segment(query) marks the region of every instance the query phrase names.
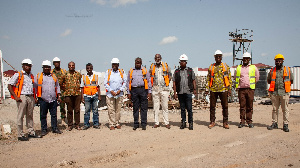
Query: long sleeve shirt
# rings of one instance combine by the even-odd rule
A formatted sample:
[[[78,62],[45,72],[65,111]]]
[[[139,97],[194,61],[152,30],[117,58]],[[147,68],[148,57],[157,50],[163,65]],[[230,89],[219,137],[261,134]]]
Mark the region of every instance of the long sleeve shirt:
[[[122,78],[119,70],[115,71],[111,70],[110,78],[108,82],[108,69],[105,74],[104,81],[104,85],[107,91],[106,94],[109,98],[114,97],[111,92],[112,91],[116,92],[120,90],[121,92],[114,98],[117,98],[121,96],[123,96],[123,92],[126,87],[127,79],[127,77],[124,71],[122,72],[123,74],[123,78]]]
[[[250,84],[249,71],[249,67],[250,65],[245,66],[243,65],[241,66],[241,70],[239,84],[238,88],[250,88]],[[259,79],[259,72],[256,66],[255,71],[255,81],[257,82]],[[236,70],[235,72],[235,75],[234,76],[236,80]]]
[[[144,87],[145,85],[144,79],[143,78],[142,69],[133,69],[132,78],[132,79],[131,87]],[[151,88],[151,84],[150,75],[148,71],[147,70],[146,78],[148,82],[148,93],[152,93]],[[129,70],[127,77],[127,85],[126,83],[127,89],[127,93],[130,94],[129,85],[130,79],[131,81],[130,76],[130,72]]]
[[[42,91],[41,97],[44,101],[49,103],[55,101],[57,99],[56,92],[60,94],[61,93],[60,90],[59,82],[58,80],[55,82],[51,74],[47,75],[43,73]],[[38,79],[36,79],[36,83],[38,83]],[[55,88],[56,86],[56,90]]]

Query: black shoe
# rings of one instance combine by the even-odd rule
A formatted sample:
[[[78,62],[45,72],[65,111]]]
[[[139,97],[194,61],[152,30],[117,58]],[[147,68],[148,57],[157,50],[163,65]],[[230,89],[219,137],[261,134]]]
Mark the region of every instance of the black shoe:
[[[267,127],[268,130],[278,129],[278,124],[275,122],[273,122],[272,125]]]
[[[52,133],[62,134],[62,132],[57,128],[56,128],[52,130]]]
[[[93,128],[98,129],[100,129],[100,126],[98,125],[94,125]]]
[[[87,130],[89,127],[90,126],[83,126],[82,130]]]
[[[283,131],[285,132],[289,132],[288,124],[284,124],[283,127]]]
[[[42,136],[40,135],[35,135],[37,134],[33,135],[29,134],[28,137],[29,138],[42,138]]]
[[[18,141],[28,141],[29,139],[27,137],[23,136],[22,137],[18,137]]]
[[[250,128],[254,128],[254,126],[251,122],[250,124],[248,124],[249,129]]]
[[[139,126],[135,126],[134,125],[133,130],[137,130],[135,129],[139,128]]]
[[[238,128],[241,128],[245,126],[245,124],[240,123],[238,126]]]
[[[142,126],[142,130],[146,130],[146,126]]]
[[[189,123],[189,130],[193,130],[193,123]]]
[[[186,128],[186,123],[184,122],[183,121],[180,127],[180,129],[182,129]]]
[[[42,130],[41,132],[41,136],[43,136],[47,135],[48,131],[47,133],[47,130]]]

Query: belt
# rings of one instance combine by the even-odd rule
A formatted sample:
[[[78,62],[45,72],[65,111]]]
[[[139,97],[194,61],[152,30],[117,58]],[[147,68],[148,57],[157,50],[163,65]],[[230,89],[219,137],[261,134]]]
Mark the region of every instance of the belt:
[[[146,86],[135,86],[137,87],[132,87],[135,88],[144,88]]]
[[[26,95],[28,94],[21,94],[28,97],[32,97],[33,95],[32,94]]]

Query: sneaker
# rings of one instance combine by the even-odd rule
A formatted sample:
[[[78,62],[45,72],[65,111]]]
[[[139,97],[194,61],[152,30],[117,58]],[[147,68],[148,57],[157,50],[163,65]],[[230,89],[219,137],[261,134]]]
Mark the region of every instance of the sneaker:
[[[100,129],[100,126],[98,125],[94,125],[93,128],[98,129]]]
[[[82,127],[82,130],[86,130],[89,129],[89,126],[86,126],[86,125]]]
[[[283,127],[283,131],[285,132],[289,132],[288,124],[284,124]]]
[[[246,125],[240,122],[240,125],[239,123],[238,128],[246,127],[244,126]]]
[[[42,138],[42,136],[41,135],[33,134],[35,135],[30,134],[29,133],[28,138]]]
[[[272,125],[267,127],[268,130],[278,129],[278,125],[277,122],[273,122]]]
[[[249,129],[250,128],[254,128],[254,126],[251,122],[250,124],[248,124]]]

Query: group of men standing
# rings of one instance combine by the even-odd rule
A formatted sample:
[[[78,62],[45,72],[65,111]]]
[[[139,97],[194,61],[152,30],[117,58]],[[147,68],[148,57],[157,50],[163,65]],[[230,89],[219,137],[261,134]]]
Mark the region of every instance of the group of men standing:
[[[71,61],[68,64],[69,71],[60,68],[60,59],[56,57],[53,60],[54,69],[51,71],[51,61],[45,60],[42,64],[43,72],[37,74],[36,79],[31,72],[32,62],[30,59],[23,59],[22,64],[23,70],[15,74],[11,79],[8,86],[10,93],[17,103],[18,109],[17,123],[18,127],[18,140],[23,141],[27,141],[29,137],[38,138],[47,135],[47,113],[50,111],[52,132],[59,134],[63,133],[58,129],[57,122],[57,106],[60,105],[61,118],[63,122],[67,122],[68,126],[67,130],[71,131],[74,128],[78,130],[86,130],[90,128],[90,111],[93,111],[93,128],[100,129],[98,106],[98,101],[101,101],[99,76],[93,73],[93,65],[90,63],[86,64],[86,74],[82,75],[75,70],[75,63]],[[129,70],[127,76],[124,70],[119,68],[120,60],[114,57],[111,61],[112,68],[106,71],[104,79],[104,84],[106,91],[106,101],[108,109],[109,125],[109,130],[121,129],[120,119],[121,115],[120,113],[125,89],[127,90],[127,98],[132,101],[133,107],[133,116],[134,120],[133,131],[141,126],[142,130],[146,130],[147,120],[148,100],[153,99],[154,120],[155,122],[153,128],[160,127],[159,118],[160,106],[162,107],[163,123],[167,130],[171,128],[168,116],[168,102],[170,98],[170,83],[172,77],[173,83],[174,98],[179,100],[181,111],[181,124],[180,129],[186,128],[187,121],[189,130],[193,130],[192,94],[197,94],[196,87],[195,74],[191,68],[187,66],[188,57],[184,54],[179,57],[179,68],[174,71],[173,78],[170,68],[166,62],[162,62],[162,55],[156,54],[154,58],[155,62],[150,67],[149,72],[142,64],[142,58],[135,58],[135,66]],[[215,120],[216,104],[218,96],[221,100],[223,119],[223,128],[229,129],[228,118],[228,98],[231,94],[232,86],[232,82],[230,69],[227,64],[222,62],[222,52],[218,50],[214,53],[215,63],[211,64],[208,70],[207,80],[206,93],[210,92],[210,120],[209,129],[213,128],[216,124]],[[270,72],[267,79],[270,86],[269,90],[273,106],[272,118],[273,122],[271,126],[267,127],[269,131],[278,127],[278,111],[280,104],[284,114],[283,121],[284,123],[283,130],[288,133],[288,103],[290,87],[293,82],[293,76],[289,67],[283,66],[284,57],[280,54],[275,56],[275,66]],[[240,105],[240,123],[238,129],[247,126],[251,128],[255,127],[252,122],[254,94],[256,83],[259,79],[259,72],[256,66],[250,64],[251,54],[247,52],[243,54],[243,64],[237,67],[234,77]],[[36,135],[33,126],[33,108],[36,103],[40,104],[41,135]],[[85,105],[84,126],[80,128],[80,105],[81,101]],[[23,133],[23,120],[25,114],[26,116],[26,124],[28,128],[28,137]],[[67,115],[66,117],[65,102],[67,105]],[[186,119],[186,109],[188,113],[188,119]]]

